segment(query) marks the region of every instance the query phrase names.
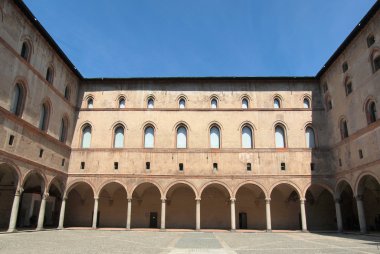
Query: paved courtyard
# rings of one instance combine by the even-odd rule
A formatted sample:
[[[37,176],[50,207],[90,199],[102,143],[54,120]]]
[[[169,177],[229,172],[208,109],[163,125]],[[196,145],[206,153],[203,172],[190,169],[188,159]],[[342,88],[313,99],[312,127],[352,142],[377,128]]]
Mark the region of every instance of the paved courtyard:
[[[0,235],[0,253],[120,253],[176,253],[180,254],[189,253],[236,253],[240,254],[253,253],[289,253],[293,254],[304,253],[380,253],[380,237],[345,234],[284,233],[241,233],[219,232],[159,232],[139,231],[65,230],[60,231],[26,232]]]

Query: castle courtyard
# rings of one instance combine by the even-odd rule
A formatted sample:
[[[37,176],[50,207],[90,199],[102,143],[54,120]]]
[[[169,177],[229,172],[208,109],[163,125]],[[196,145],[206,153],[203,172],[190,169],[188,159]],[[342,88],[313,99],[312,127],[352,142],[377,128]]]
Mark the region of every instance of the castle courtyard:
[[[77,253],[150,253],[154,254],[163,253],[235,253],[239,254],[256,253],[330,253],[380,253],[380,237],[368,235],[328,233],[275,232],[271,233],[261,232],[254,233],[234,232],[182,232],[168,231],[164,232],[142,231],[86,230],[73,230],[24,232],[12,234],[0,234],[0,253],[68,253],[72,254]]]

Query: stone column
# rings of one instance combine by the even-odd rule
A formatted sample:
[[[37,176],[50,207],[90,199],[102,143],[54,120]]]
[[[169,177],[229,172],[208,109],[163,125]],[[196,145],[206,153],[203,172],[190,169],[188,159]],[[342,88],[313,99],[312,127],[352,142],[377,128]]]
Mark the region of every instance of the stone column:
[[[236,225],[235,210],[235,203],[236,199],[234,198],[232,198],[230,199],[231,203],[231,231],[235,231],[236,229]]]
[[[166,212],[166,199],[162,199],[161,202],[162,200],[161,207],[161,230],[165,230],[165,226]]]
[[[97,228],[97,222],[98,206],[98,202],[99,198],[97,197],[95,197],[94,200],[94,204],[93,219],[92,228],[95,229]]]
[[[270,203],[271,199],[269,198],[267,198],[265,199],[266,203],[266,220],[267,228],[267,232],[271,232],[272,231],[271,224],[271,212]]]
[[[23,191],[23,189],[22,188],[18,188],[15,193],[15,194],[12,207],[11,215],[9,225],[8,232],[15,232],[16,230],[16,226],[18,213],[20,201],[20,197]]]
[[[306,199],[302,198],[300,200],[301,219],[302,225],[302,230],[303,232],[307,232],[307,221],[306,216],[305,203]]]
[[[64,221],[65,211],[66,201],[67,197],[64,197],[62,200],[61,207],[60,211],[59,224],[57,229],[62,230],[64,227]]]
[[[341,212],[340,199],[338,198],[336,199],[335,200],[335,206],[336,212],[337,226],[338,232],[342,232],[343,230],[342,216]]]
[[[362,195],[357,195],[355,198],[356,200],[358,212],[358,215],[360,227],[360,232],[364,234],[365,233],[367,232],[366,226],[366,222],[364,208],[363,206]]]
[[[39,213],[37,226],[36,230],[39,231],[39,230],[43,230],[44,218],[45,216],[46,200],[49,195],[49,193],[45,193],[42,195],[42,199],[41,201]]]
[[[128,198],[127,211],[127,223],[126,228],[129,229],[131,228],[131,209],[132,199],[130,198]]]
[[[196,198],[196,230],[200,230],[201,226],[200,228],[200,210],[201,200],[200,198]]]

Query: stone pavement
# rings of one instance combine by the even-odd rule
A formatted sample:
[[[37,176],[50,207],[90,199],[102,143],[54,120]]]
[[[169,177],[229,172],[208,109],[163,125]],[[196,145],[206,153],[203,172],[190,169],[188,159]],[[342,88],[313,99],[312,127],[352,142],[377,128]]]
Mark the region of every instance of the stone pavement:
[[[163,253],[178,254],[195,253],[199,254],[206,253],[229,253],[245,254],[252,253],[289,253],[293,254],[304,253],[375,253],[380,254],[380,238],[371,236],[347,234],[331,234],[297,233],[292,232],[284,233],[244,233],[238,232],[234,233],[228,232],[159,232],[143,231],[71,230],[55,231],[57,230],[37,232],[24,232],[0,235],[0,253],[68,253],[72,254],[77,253],[149,253],[156,254]]]

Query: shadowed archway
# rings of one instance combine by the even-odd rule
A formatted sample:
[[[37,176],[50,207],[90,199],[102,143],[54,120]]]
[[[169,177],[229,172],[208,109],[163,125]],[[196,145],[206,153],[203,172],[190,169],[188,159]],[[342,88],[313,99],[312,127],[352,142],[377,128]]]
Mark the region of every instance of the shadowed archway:
[[[0,166],[0,205],[1,203],[0,210],[0,230],[4,230],[8,228],[12,209],[13,202],[19,179],[18,175],[15,169],[11,166],[3,162]]]
[[[362,197],[365,216],[366,223],[366,227],[368,231],[380,231],[380,185],[378,181],[374,177],[370,175],[364,175],[360,180],[358,184],[358,194]]]

